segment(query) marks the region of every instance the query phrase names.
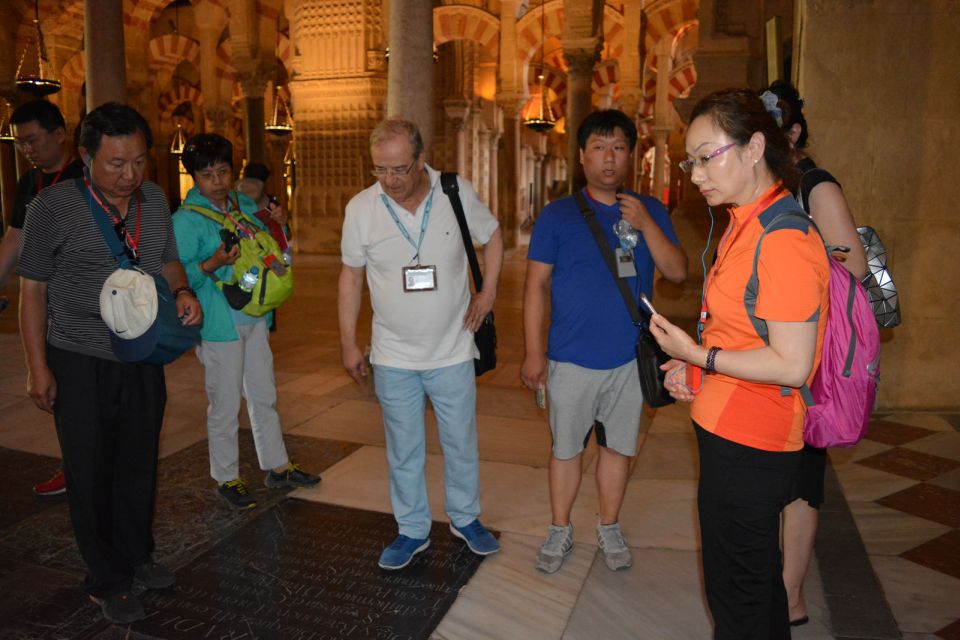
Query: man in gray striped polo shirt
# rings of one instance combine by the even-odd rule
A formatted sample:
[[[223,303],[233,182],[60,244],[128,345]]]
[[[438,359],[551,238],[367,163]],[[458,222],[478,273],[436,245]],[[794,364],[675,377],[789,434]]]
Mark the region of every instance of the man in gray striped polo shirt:
[[[176,297],[177,311],[184,324],[199,324],[203,315],[179,262],[166,196],[156,184],[142,181],[153,136],[144,118],[130,107],[110,102],[91,111],[82,122],[79,150],[86,167],[82,179],[64,181],[41,192],[29,205],[23,233],[18,271],[21,281],[20,325],[28,369],[27,391],[40,409],[53,413],[63,456],[71,520],[79,550],[89,570],[83,587],[111,622],[128,623],[145,617],[143,607],[131,591],[134,581],[150,589],[172,586],[174,574],[153,562],[152,519],[159,437],[166,397],[163,366],[116,361],[110,346],[110,331],[100,317],[100,291],[106,279],[118,266],[92,216],[92,207],[100,207],[113,222],[117,236],[146,273],[164,276]]]

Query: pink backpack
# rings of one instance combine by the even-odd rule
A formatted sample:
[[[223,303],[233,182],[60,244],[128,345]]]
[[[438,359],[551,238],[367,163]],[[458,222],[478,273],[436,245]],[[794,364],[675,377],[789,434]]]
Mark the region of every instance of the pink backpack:
[[[879,375],[880,341],[878,326],[865,289],[839,261],[830,256],[828,252],[830,270],[829,291],[829,307],[820,363],[810,388],[801,387],[801,394],[807,407],[804,429],[804,441],[817,448],[853,446],[866,435],[875,401]],[[759,335],[769,344],[765,322],[755,316],[757,285],[757,268],[760,252],[760,243],[766,234],[778,228],[817,228],[813,220],[799,210],[787,210],[778,213],[765,224],[755,252],[752,274],[744,297],[748,313]],[[785,197],[770,209],[781,209],[792,200]],[[768,211],[761,218],[761,224],[768,215],[777,211]],[[786,396],[790,392],[786,387],[780,391]]]

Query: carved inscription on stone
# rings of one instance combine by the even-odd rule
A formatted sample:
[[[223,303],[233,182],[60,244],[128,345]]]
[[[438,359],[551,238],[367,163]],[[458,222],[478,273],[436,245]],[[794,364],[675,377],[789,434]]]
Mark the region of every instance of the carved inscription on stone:
[[[428,637],[481,561],[451,536],[446,526],[435,524],[431,536],[431,547],[401,572],[383,572],[376,565],[380,551],[396,536],[396,525],[390,515],[289,499],[261,516],[177,573],[178,583],[174,588],[145,596],[147,619],[135,626],[136,631],[169,639],[198,639],[202,638],[312,640],[363,638],[406,640]]]

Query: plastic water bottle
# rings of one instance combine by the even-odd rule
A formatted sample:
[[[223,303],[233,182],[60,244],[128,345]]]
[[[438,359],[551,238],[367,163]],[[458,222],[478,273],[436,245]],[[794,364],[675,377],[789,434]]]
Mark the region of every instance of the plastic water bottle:
[[[259,268],[256,266],[252,266],[248,271],[244,273],[240,280],[239,285],[240,289],[246,292],[251,292],[256,285],[259,279]]]

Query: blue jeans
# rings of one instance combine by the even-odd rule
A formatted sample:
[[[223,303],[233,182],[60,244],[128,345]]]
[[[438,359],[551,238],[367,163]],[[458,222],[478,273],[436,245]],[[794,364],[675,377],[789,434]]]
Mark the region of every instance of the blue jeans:
[[[387,456],[390,470],[390,487],[391,501],[400,534],[419,539],[428,538],[432,520],[427,495],[425,473],[425,398],[429,396],[436,415],[440,440],[444,456],[445,509],[452,523],[459,527],[467,525],[479,516],[479,465],[476,417],[476,388],[473,359],[463,363],[436,369],[418,371],[374,365],[375,390],[382,409],[385,427]]]

